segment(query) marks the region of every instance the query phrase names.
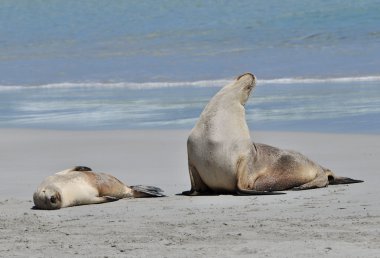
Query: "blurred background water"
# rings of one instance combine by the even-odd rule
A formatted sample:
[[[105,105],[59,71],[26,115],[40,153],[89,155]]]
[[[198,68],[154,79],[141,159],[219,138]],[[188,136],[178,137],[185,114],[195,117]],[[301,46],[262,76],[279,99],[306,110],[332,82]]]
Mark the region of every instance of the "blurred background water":
[[[191,128],[210,97],[222,86],[243,72],[252,71],[258,78],[258,86],[247,106],[247,118],[251,129],[332,132],[380,133],[380,1],[369,0],[359,1],[274,1],[95,1],[44,1],[2,0],[0,4],[0,128],[39,128],[85,130],[140,128]]]

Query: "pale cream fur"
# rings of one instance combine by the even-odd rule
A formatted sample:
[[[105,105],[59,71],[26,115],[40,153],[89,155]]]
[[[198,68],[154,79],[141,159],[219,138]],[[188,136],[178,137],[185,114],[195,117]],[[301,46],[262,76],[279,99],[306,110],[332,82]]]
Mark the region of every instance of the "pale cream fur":
[[[251,155],[252,144],[248,127],[246,123],[245,112],[244,106],[248,98],[251,91],[255,86],[255,77],[248,73],[241,76],[234,82],[226,86],[213,97],[205,108],[195,126],[192,130],[188,139],[188,156],[190,169],[196,169],[201,179],[211,190],[232,192],[235,191],[237,183],[237,170],[236,165],[241,158]],[[197,189],[192,190],[197,191]]]

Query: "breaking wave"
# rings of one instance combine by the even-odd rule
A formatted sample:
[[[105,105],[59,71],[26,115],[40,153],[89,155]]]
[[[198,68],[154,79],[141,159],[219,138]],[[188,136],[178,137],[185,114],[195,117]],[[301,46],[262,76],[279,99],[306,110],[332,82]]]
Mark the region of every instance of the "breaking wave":
[[[82,88],[124,88],[134,90],[136,90],[170,88],[191,87],[220,87],[232,81],[227,79],[221,79],[217,80],[204,80],[189,82],[144,82],[140,83],[132,82],[107,82],[103,83],[99,82],[59,83],[36,85],[0,85],[0,91],[22,90],[27,89],[59,89]],[[325,83],[336,83],[359,82],[371,82],[380,81],[380,75],[376,75],[374,76],[342,77],[320,78],[289,78],[267,79],[262,79],[258,78],[257,83],[258,85],[283,84],[302,84]]]

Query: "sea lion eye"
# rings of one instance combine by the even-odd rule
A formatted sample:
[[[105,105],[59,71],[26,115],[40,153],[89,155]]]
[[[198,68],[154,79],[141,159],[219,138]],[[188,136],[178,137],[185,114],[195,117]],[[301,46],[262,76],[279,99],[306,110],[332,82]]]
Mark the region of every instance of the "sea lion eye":
[[[53,203],[56,203],[56,197],[55,196],[51,196],[50,200],[52,204]]]

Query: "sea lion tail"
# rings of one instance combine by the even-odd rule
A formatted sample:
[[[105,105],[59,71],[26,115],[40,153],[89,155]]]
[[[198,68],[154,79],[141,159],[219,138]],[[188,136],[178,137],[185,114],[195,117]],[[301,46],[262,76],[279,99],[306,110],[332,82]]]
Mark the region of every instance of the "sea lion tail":
[[[133,197],[137,198],[152,197],[165,197],[164,193],[163,195],[163,190],[157,187],[151,186],[135,185],[137,186],[130,186],[130,187],[133,191]]]

